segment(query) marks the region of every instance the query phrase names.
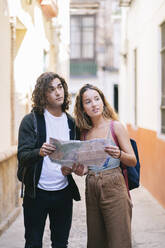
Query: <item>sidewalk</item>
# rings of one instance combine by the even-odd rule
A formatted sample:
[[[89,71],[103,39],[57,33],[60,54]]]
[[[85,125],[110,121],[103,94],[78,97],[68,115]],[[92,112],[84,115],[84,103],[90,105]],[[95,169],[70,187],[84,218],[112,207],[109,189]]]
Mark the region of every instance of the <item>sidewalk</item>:
[[[140,189],[136,189],[131,192],[133,204],[134,204],[133,211],[133,219],[132,223],[133,235],[133,248],[165,248],[165,211],[151,195],[142,187],[138,188]],[[77,182],[81,191],[82,201],[78,202],[74,202],[74,210],[72,227],[70,235],[69,244],[69,248],[86,248],[86,236],[85,211],[84,190],[85,186],[84,179],[86,178],[82,178],[75,176]],[[11,226],[0,238],[0,248],[24,248],[24,233],[22,212],[17,219]],[[43,248],[50,248],[49,231],[47,222],[47,225],[44,236],[44,244]]]

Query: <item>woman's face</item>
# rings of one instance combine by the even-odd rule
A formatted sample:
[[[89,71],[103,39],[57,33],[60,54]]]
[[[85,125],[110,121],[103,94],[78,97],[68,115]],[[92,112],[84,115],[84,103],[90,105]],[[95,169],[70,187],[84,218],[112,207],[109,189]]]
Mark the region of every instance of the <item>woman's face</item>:
[[[91,118],[92,118],[102,115],[103,111],[103,106],[104,108],[103,102],[100,95],[96,90],[88,89],[89,90],[85,91],[82,97],[82,102],[84,110],[85,113]]]

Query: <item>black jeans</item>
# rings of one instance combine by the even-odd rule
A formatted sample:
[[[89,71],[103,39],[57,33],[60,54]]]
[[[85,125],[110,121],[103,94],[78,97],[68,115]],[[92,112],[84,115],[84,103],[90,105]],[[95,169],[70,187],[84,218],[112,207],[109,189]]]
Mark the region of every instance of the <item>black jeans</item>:
[[[67,188],[57,191],[48,191],[37,189],[36,196],[35,200],[25,195],[23,202],[24,215],[25,237],[26,242],[25,244],[25,248],[42,248],[42,242],[43,236],[47,215],[49,215],[50,226],[51,236],[52,248],[67,248],[68,243],[68,239],[71,226],[72,216],[72,210],[73,202],[71,194],[69,187],[65,187]]]

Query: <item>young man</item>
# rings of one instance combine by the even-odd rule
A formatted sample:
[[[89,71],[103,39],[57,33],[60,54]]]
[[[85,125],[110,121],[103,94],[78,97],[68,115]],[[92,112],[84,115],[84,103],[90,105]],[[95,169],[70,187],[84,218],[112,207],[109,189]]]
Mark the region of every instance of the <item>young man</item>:
[[[25,248],[42,248],[42,241],[45,224],[47,216],[49,216],[51,236],[52,248],[67,248],[68,242],[68,238],[71,225],[72,215],[72,204],[73,199],[80,200],[80,195],[77,187],[71,175],[66,176],[69,172],[65,166],[64,171],[62,175],[61,165],[51,162],[48,155],[55,151],[55,147],[48,142],[50,137],[63,140],[76,139],[77,132],[74,120],[71,117],[66,111],[69,106],[69,101],[68,88],[65,80],[58,75],[52,72],[45,72],[38,79],[34,90],[32,94],[33,108],[32,112],[24,117],[19,128],[18,149],[18,159],[19,163],[18,172],[18,177],[22,182],[22,186],[25,185],[25,189],[23,203],[25,234]]]

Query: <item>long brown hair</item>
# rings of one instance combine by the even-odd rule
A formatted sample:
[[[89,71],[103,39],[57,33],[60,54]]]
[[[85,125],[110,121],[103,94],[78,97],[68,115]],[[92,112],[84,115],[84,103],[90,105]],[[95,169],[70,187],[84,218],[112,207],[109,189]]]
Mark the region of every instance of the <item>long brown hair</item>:
[[[92,122],[89,116],[85,113],[84,114],[83,101],[82,103],[83,94],[89,89],[94,90],[98,92],[103,102],[104,107],[103,108],[103,113],[102,113],[104,118],[109,119],[118,120],[116,112],[114,110],[107,101],[102,91],[95,86],[94,86],[90,84],[86,84],[80,89],[78,94],[76,97],[75,105],[74,110],[74,114],[76,123],[78,127],[81,131],[84,130],[88,130],[92,128]]]
[[[53,79],[58,78],[62,84],[62,85],[64,89],[64,102],[62,105],[62,111],[64,112],[69,109],[70,98],[69,95],[68,91],[68,87],[64,79],[57,74],[53,72],[45,72],[39,76],[36,83],[35,88],[32,94],[32,105],[33,109],[41,114],[43,113],[46,106],[47,101],[46,100],[46,94],[51,83]]]

